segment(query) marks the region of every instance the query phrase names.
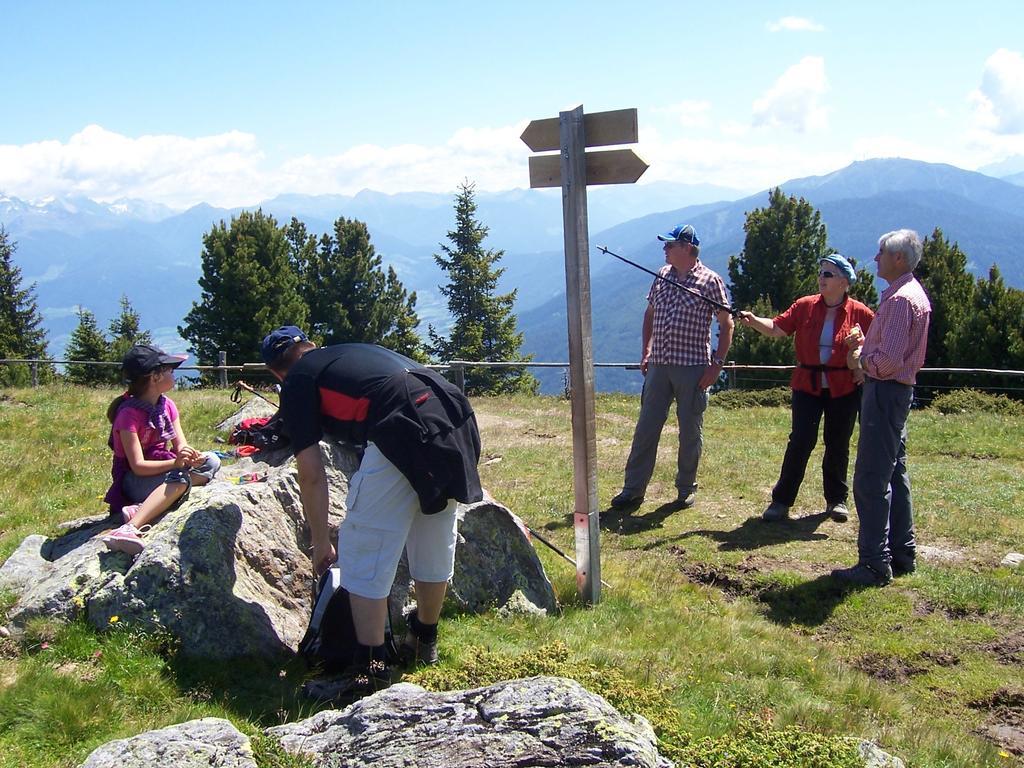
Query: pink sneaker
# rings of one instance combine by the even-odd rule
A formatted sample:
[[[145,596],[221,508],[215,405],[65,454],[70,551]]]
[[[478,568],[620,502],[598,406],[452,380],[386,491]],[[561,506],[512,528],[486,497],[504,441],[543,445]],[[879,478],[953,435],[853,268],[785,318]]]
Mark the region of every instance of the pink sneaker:
[[[125,506],[122,509],[123,523],[129,523],[138,513],[141,505],[137,504]]]
[[[141,532],[130,523],[126,523],[103,537],[102,540],[109,550],[125,552],[134,556],[139,554],[146,547],[141,537]]]

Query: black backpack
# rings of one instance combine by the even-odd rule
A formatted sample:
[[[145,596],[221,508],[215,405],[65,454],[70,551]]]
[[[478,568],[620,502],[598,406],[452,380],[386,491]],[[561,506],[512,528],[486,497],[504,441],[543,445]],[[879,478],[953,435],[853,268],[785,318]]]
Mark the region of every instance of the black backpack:
[[[298,651],[310,668],[314,668],[325,674],[338,674],[352,664],[357,642],[351,611],[349,593],[341,584],[341,572],[339,567],[333,565],[320,578],[314,590],[314,606],[307,630],[298,647]],[[389,663],[395,663],[398,657],[390,621],[390,606],[389,602],[385,630],[385,646]]]
[[[261,450],[265,449],[270,450],[287,446],[290,441],[284,431],[283,422],[278,411],[273,417],[265,417],[244,419],[233,429],[227,442],[234,445],[251,445]]]

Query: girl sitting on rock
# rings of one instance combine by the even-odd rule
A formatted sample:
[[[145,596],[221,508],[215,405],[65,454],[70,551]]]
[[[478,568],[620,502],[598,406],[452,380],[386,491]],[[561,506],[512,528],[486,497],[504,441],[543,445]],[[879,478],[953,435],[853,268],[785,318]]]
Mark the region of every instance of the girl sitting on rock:
[[[150,529],[150,523],[168,511],[176,508],[184,501],[191,486],[207,484],[220,468],[220,461],[216,454],[200,452],[188,445],[179,421],[178,409],[173,401],[164,394],[174,387],[173,371],[185,360],[185,356],[171,356],[152,345],[136,345],[127,352],[122,363],[122,375],[129,382],[127,391],[108,406],[107,416],[112,425],[109,444],[113,451],[112,484],[104,499],[110,504],[111,514],[120,518],[123,524],[102,538],[108,549],[136,555],[145,547],[141,534]]]

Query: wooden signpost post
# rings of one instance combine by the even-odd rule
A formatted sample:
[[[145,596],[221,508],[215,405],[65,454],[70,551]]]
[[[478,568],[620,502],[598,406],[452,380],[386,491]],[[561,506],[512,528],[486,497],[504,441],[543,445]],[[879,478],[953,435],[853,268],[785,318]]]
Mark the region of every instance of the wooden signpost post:
[[[522,139],[533,152],[549,152],[558,150],[558,154],[538,155],[529,157],[530,188],[562,186],[569,352],[569,370],[573,439],[574,481],[574,523],[578,590],[588,604],[599,603],[601,585],[594,390],[593,348],[590,291],[588,219],[586,188],[588,184],[634,183],[648,167],[631,149],[586,152],[586,147],[634,143],[638,142],[637,109],[626,109],[585,115],[581,107],[560,113],[559,117],[532,121],[521,135]]]

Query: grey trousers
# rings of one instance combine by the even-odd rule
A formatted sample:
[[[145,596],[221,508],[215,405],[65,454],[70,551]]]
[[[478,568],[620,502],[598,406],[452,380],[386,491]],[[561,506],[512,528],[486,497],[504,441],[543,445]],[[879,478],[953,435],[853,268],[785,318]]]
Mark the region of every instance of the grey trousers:
[[[695,490],[698,466],[702,450],[702,434],[703,418],[708,402],[708,391],[697,386],[707,366],[650,365],[645,380],[641,400],[641,408],[625,470],[623,490],[635,497],[643,497],[655,467],[658,445],[670,405],[675,400],[679,432],[679,443],[675,484],[681,495]]]
[[[182,483],[187,482],[185,470],[172,470],[166,473],[148,476],[140,476],[130,472],[125,476],[122,485],[126,497],[134,503],[141,503],[157,488],[166,483]],[[214,452],[206,452],[202,453],[204,460],[202,464],[190,470],[191,476],[203,476],[209,480],[213,478],[219,470],[221,465],[220,459]]]
[[[864,384],[861,407],[861,428],[854,475],[853,490],[859,522],[858,546],[859,562],[874,566],[897,560],[913,559],[915,552],[911,491],[906,456],[907,421],[913,396],[912,386],[893,381],[869,379]]]

